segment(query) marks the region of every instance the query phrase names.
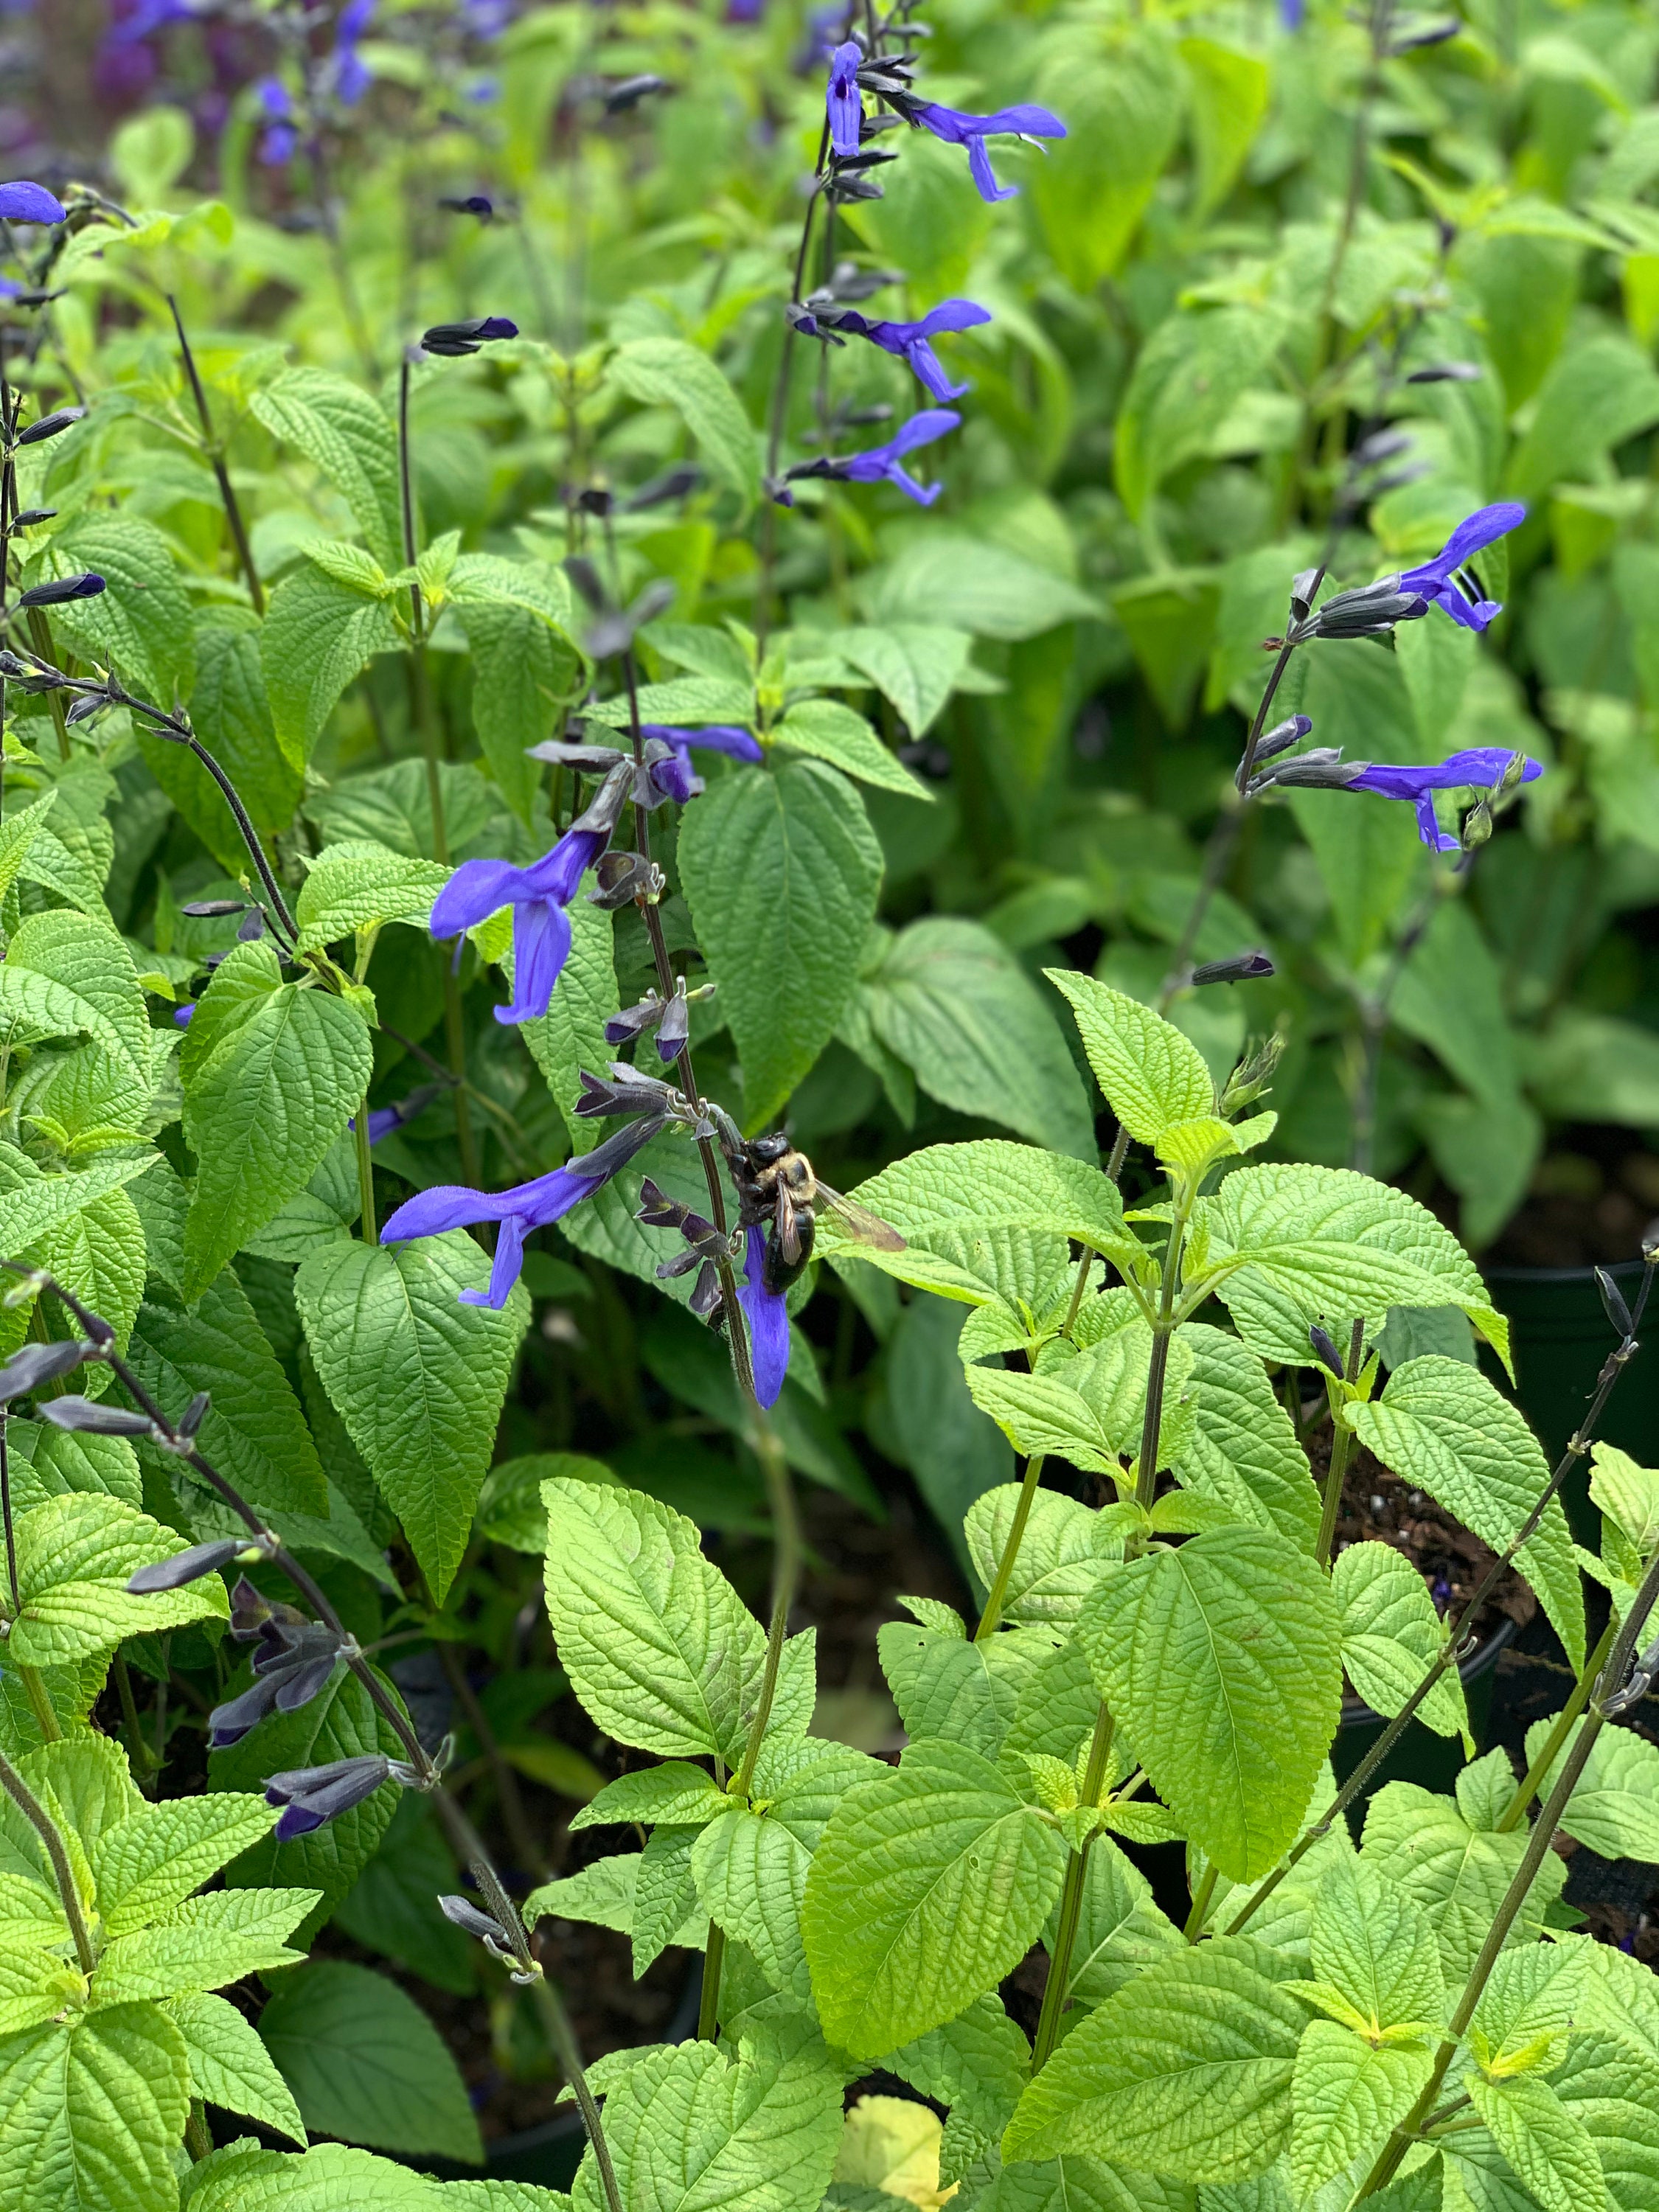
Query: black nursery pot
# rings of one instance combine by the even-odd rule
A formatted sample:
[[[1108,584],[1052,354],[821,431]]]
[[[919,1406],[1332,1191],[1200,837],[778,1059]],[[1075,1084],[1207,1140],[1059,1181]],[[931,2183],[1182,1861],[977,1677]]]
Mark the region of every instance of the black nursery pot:
[[[1535,1431],[1553,1465],[1586,1409],[1601,1366],[1616,1341],[1591,1267],[1552,1269],[1495,1266],[1483,1271],[1497,1308],[1509,1318],[1516,1380],[1511,1394]],[[1653,1465],[1659,1452],[1659,1343],[1638,1352],[1617,1384],[1598,1428],[1598,1437],[1626,1450],[1643,1465]],[[1599,1542],[1598,1517],[1589,1504],[1588,1460],[1580,1462],[1564,1484],[1563,1498],[1576,1537],[1593,1549]],[[1634,1303],[1644,1271],[1638,1260],[1607,1269],[1628,1302]],[[1482,1360],[1500,1386],[1510,1389],[1497,1364],[1483,1347]]]
[[[1417,1720],[1409,1723],[1378,1771],[1373,1787],[1403,1779],[1438,1792],[1449,1793],[1465,1761],[1460,1741],[1438,1735]],[[1516,1622],[1504,1618],[1459,1667],[1473,1735],[1478,1747],[1484,1747],[1497,1661],[1517,1632]],[[1343,1701],[1339,1734],[1332,1750],[1333,1766],[1339,1781],[1345,1780],[1374,1745],[1386,1722],[1359,1698],[1351,1695]]]

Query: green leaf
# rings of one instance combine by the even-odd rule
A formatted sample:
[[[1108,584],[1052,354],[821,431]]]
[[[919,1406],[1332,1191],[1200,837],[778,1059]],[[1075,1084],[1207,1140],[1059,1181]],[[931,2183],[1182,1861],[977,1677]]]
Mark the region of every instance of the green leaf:
[[[1179,129],[1184,86],[1173,40],[1161,22],[1138,21],[1125,27],[1070,27],[1044,42],[1044,60],[1034,95],[1066,114],[1070,137],[1035,166],[1030,189],[1049,251],[1075,293],[1088,294],[1119,265],[1150,200]]]
[[[462,2079],[450,2053],[427,2017],[397,1984],[369,1969],[336,1960],[310,1962],[282,1978],[259,2019],[259,2035],[286,2081],[307,2126],[319,2132],[409,2155],[437,2155],[471,2164],[483,2163],[483,2144]]]
[[[921,1088],[954,1110],[1000,1123],[1044,1146],[1094,1164],[1097,1157],[1086,1097],[1057,1022],[1015,956],[989,930],[967,920],[941,916],[915,922],[898,933],[867,985],[871,1020],[880,1042],[914,1069]]]
[[[1628,1455],[1606,1442],[1598,1441],[1592,1449],[1591,1500],[1601,1512],[1613,1519],[1644,1559],[1659,1546],[1659,1472],[1638,1466]]]
[[[647,1893],[640,1921],[651,1923],[647,1932],[637,1938],[649,1959],[668,1946],[702,1950],[708,1932],[708,1915],[696,1902],[694,1883],[690,1879],[690,1835],[684,1831],[664,1831],[665,1846],[675,1837],[686,1880],[683,1895],[685,1917],[678,1927],[663,1918],[659,1907],[664,1887],[657,1878],[660,1868],[644,1870],[644,1853],[612,1855],[592,1862],[576,1875],[539,1886],[525,1901],[522,1917],[532,1929],[542,1917],[550,1917],[608,1928],[631,1936],[635,1935],[636,1905],[641,1887]]]
[[[1475,2109],[1524,2187],[1547,2212],[1583,2212],[1607,2203],[1601,2170],[1592,2135],[1548,2084],[1533,2074],[1521,2074],[1496,2083],[1471,2070],[1463,2080]]]
[[[442,1835],[431,1800],[416,1792],[405,1792],[399,1799],[384,1840],[333,1917],[334,1923],[355,1942],[392,1958],[434,1987],[470,1996],[477,1986],[476,1941],[443,1917],[436,1900],[460,1887],[459,1869]]]
[[[616,1483],[619,1479],[605,1462],[580,1454],[550,1452],[528,1454],[499,1463],[490,1470],[481,1493],[476,1522],[479,1534],[540,1559],[545,1552],[547,1540],[547,1511],[542,1498],[542,1484],[559,1476],[592,1482]]]
[[[1519,1411],[1474,1368],[1455,1359],[1429,1355],[1395,1368],[1380,1400],[1352,1409],[1354,1431],[1389,1470],[1428,1492],[1492,1547],[1500,1552],[1512,1540],[1548,1485],[1550,1470],[1539,1445]],[[1559,1634],[1574,1668],[1583,1666],[1585,1647],[1582,1588],[1566,1519],[1558,1498],[1551,1499],[1540,1527],[1517,1555],[1516,1564],[1530,1582]]]
[[[824,647],[864,676],[889,700],[913,739],[921,738],[938,717],[968,660],[971,641],[966,631],[935,625],[896,623],[878,628],[858,627],[833,631],[823,641]]]
[[[70,989],[9,960],[0,966],[0,1034],[7,1048],[84,1032],[118,1051],[118,1043],[99,1010]]]
[[[1050,1649],[1050,1637],[1042,1629],[1030,1629],[973,1644],[949,1628],[942,1632],[899,1621],[884,1625],[877,1636],[880,1662],[907,1733],[914,1742],[935,1738],[966,1745],[990,1760],[997,1758],[1036,1659]],[[1030,1771],[1016,1761],[1012,1772],[1023,1784]]]
[[[1340,2174],[1374,2161],[1393,2129],[1408,2114],[1427,2078],[1431,2062],[1427,2048],[1372,2044],[1334,2020],[1310,2021],[1298,2046],[1292,2085],[1294,2115],[1290,2153],[1291,2170],[1297,2202],[1302,2202]]]
[[[935,794],[889,751],[867,720],[839,701],[805,698],[794,704],[770,734],[773,743],[827,762],[857,781],[917,800],[933,802]]]
[[[412,859],[365,841],[345,841],[326,847],[312,864],[296,904],[301,951],[313,951],[390,922],[403,922],[425,930],[434,900],[448,879],[450,872],[436,863]]]
[[[706,353],[681,338],[650,336],[623,343],[611,358],[609,376],[628,395],[647,404],[669,406],[682,416],[713,473],[738,492],[746,509],[757,491],[761,455],[755,433],[730,383]]]
[[[1155,1903],[1150,1881],[1108,1836],[1097,1834],[1089,1851],[1067,1985],[1068,1996],[1090,2008],[1099,2005],[1181,1942],[1180,1933]],[[1053,1957],[1056,1931],[1052,1918],[1043,1938]]]
[[[1200,1846],[1231,1880],[1252,1880],[1270,1869],[1293,1838],[1337,1723],[1340,1690],[1338,1613],[1326,1577],[1310,1558],[1273,1532],[1239,1528],[1196,1536],[1176,1549],[1150,1554],[1111,1571],[1086,1601],[1079,1629],[1103,1697],[1127,1729],[1158,1791]]]
[[[1194,1362],[1182,1393],[1195,1412],[1189,1432],[1173,1452],[1170,1463],[1183,1485],[1224,1505],[1239,1519],[1276,1528],[1300,1548],[1311,1552],[1316,1544],[1321,1510],[1319,1495],[1293,1425],[1279,1402],[1260,1359],[1235,1337],[1206,1324],[1189,1322],[1178,1330],[1176,1342],[1191,1348]]]
[[[472,714],[479,740],[495,780],[522,822],[532,828],[532,803],[541,771],[526,752],[556,727],[560,709],[581,690],[586,664],[567,632],[571,618],[569,592],[561,572],[544,563],[503,560],[495,555],[467,554],[458,560],[448,580],[447,597],[468,641],[473,665]]]
[[[307,366],[287,372],[252,396],[249,410],[275,437],[304,454],[341,494],[380,567],[396,570],[402,560],[401,514],[396,438],[390,421],[379,402],[345,377]]]
[[[41,830],[58,795],[54,788],[31,806],[8,813],[0,825],[0,897],[10,890],[38,833]]]
[[[599,1825],[662,1824],[698,1826],[733,1807],[737,1801],[727,1797],[702,1769],[676,1760],[618,1778],[574,1815],[569,1824],[572,1831]]]
[[[273,1713],[237,1746],[209,1756],[210,1784],[215,1790],[262,1790],[268,1774],[377,1753],[400,1759],[405,1748],[356,1677],[342,1667],[319,1694],[293,1713]],[[282,1844],[268,1836],[246,1850],[227,1871],[227,1884],[240,1889],[277,1885],[322,1893],[323,1905],[300,1930],[301,1939],[349,1892],[380,1843],[393,1815],[398,1793],[385,1786],[311,1834]],[[249,1677],[234,1678],[234,1690],[246,1686]]]
[[[466,2188],[510,2191],[526,2185],[449,2183],[441,2201],[428,2178],[368,2153],[335,2143],[320,2144],[301,2154],[260,2150],[244,2138],[191,2169],[187,2212],[434,2212],[467,2206],[498,2212],[566,2212],[568,2201],[548,2191],[528,2197],[457,2195]]]
[[[315,1891],[299,1889],[262,1890],[242,1888],[214,1892],[170,1907],[151,1925],[105,1944],[91,1982],[94,2005],[141,2000],[159,2001],[211,1988],[294,1965],[301,1955],[284,1941],[320,1899]]]
[[[1263,374],[1279,337],[1275,316],[1261,304],[1177,311],[1159,324],[1139,352],[1116,421],[1115,471],[1117,489],[1131,516],[1139,520],[1161,483],[1182,465],[1204,454],[1239,399]]]
[[[128,1439],[61,1431],[13,1415],[8,1421],[8,1439],[14,1512],[21,1513],[47,1498],[76,1491],[97,1492],[115,1497],[133,1508],[142,1507],[142,1479],[136,1455]]]
[[[1318,1887],[1313,1918],[1310,1953],[1314,1979],[1337,1990],[1364,2021],[1374,2035],[1412,2022],[1440,2025],[1447,2000],[1430,1929],[1411,1899],[1387,1883],[1371,1863],[1345,1856],[1334,1862]]]
[[[750,1950],[769,1982],[780,1990],[795,1988],[804,1996],[808,1986],[799,1918],[812,1856],[783,1822],[739,1807],[733,1814],[711,1821],[696,1835],[690,1860],[698,1897],[711,1920]]]
[[[1036,638],[1073,619],[1100,620],[1100,601],[1055,568],[961,529],[941,526],[914,534],[888,566],[872,572],[864,584],[871,617],[884,627],[941,624],[986,637],[1012,641]],[[906,150],[922,155],[920,144]]]
[[[1465,1980],[1526,1850],[1525,1829],[1502,1833],[1469,1828],[1451,1800],[1406,1783],[1390,1783],[1374,1795],[1368,1802],[1361,1858],[1409,1896],[1432,1927],[1439,1947],[1442,1968],[1448,1987],[1458,1988]],[[1509,1936],[1510,1944],[1534,1944],[1541,1931],[1543,1915],[1565,1883],[1565,1863],[1548,1852]]]
[[[1037,1935],[1064,1875],[1065,1848],[1036,1808],[1024,1802],[988,1760],[962,1746],[933,1740],[908,1747],[896,1771],[856,1786],[843,1798],[817,1851],[808,1880],[803,1929],[815,1994],[827,2036],[860,2056],[873,2057],[951,2018],[1011,1971]]]
[[[306,1259],[295,1279],[295,1296],[318,1375],[383,1494],[397,1513],[435,1599],[441,1601],[463,1557],[514,1361],[529,1316],[529,1298],[517,1285],[502,1311],[459,1302],[461,1290],[483,1291],[489,1267],[487,1256],[463,1231],[387,1247],[348,1243],[323,1246]]]
[[[1112,1110],[1136,1140],[1153,1145],[1172,1125],[1214,1114],[1216,1088],[1203,1059],[1188,1038],[1141,1002],[1074,970],[1048,969],[1044,973],[1071,1004],[1092,1068]]]
[[[1207,38],[1190,36],[1181,40],[1180,52],[1189,78],[1191,119],[1197,170],[1193,202],[1194,211],[1200,216],[1212,211],[1225,199],[1251,146],[1267,110],[1270,82],[1268,65],[1256,54],[1242,52]]]
[[[708,2042],[694,2042],[650,2052],[610,2090],[605,2107],[605,2130],[625,2212],[795,2212],[820,2204],[832,2172],[842,2130],[842,2076],[817,2037],[799,2033],[791,2039],[740,2043],[735,2061]],[[585,2154],[571,2193],[575,2212],[605,2212],[592,2149]]]
[[[398,641],[398,629],[389,602],[364,595],[307,562],[295,568],[271,593],[261,638],[261,663],[276,738],[283,755],[296,770],[304,768],[341,694],[376,654],[392,649]]]
[[[1626,1727],[1605,1726],[1595,1740],[1584,1771],[1575,1785],[1559,1824],[1565,1832],[1606,1858],[1650,1861],[1659,1856],[1659,1747]],[[1528,1765],[1540,1754],[1553,1725],[1553,1716],[1534,1722],[1527,1732],[1526,1753]],[[1575,1736],[1571,1732],[1540,1787],[1540,1802],[1548,1797],[1570,1753]]]
[[[1401,1709],[1443,1645],[1447,1632],[1418,1569],[1395,1548],[1380,1542],[1367,1541],[1349,1545],[1334,1562],[1333,1587],[1341,1615],[1342,1658],[1350,1682],[1373,1711],[1390,1718]],[[1461,1680],[1455,1668],[1448,1669],[1419,1710],[1419,1717],[1440,1735],[1469,1736],[1468,1717]]]
[[[191,597],[179,573],[169,539],[155,524],[131,513],[88,512],[77,517],[55,535],[25,574],[27,584],[89,569],[105,577],[106,590],[97,597],[53,606],[49,616],[53,634],[85,659],[111,665],[138,695],[166,711],[191,691],[196,669]]]
[[[15,1529],[17,1581],[21,1602],[6,1647],[14,1663],[40,1668],[63,1665],[113,1646],[125,1637],[204,1619],[228,1617],[223,1583],[213,1576],[177,1589],[134,1596],[125,1590],[126,1581],[139,1567],[173,1557],[184,1547],[169,1529],[112,1497],[79,1492],[52,1498],[21,1517]]]
[[[836,771],[814,761],[793,761],[769,771],[745,768],[719,781],[684,817],[677,855],[686,893],[743,1067],[744,1124],[750,1131],[769,1126],[828,1042],[856,987],[859,959],[874,910],[881,873],[881,852],[857,793]]]
[[[686,1518],[641,1492],[558,1479],[543,1488],[549,1515],[546,1594],[561,1662],[583,1704],[598,1724],[625,1742],[671,1757],[740,1756],[746,1705],[757,1691],[765,1643],[759,1628],[723,1576],[702,1554],[699,1532]]]
[[[173,2160],[189,2113],[190,2085],[186,2047],[179,2028],[154,2005],[130,2004],[71,2016],[0,2041],[0,2166],[10,2203],[51,2212],[175,2212],[179,2190]]]
[[[1291,2124],[1291,2081],[1304,2010],[1277,1986],[1284,1968],[1277,1954],[1248,1937],[1219,1937],[1200,1947],[1176,1949],[1114,1994],[1075,2027],[1024,2093],[1003,2142],[1004,2159],[1039,2157],[1068,2150],[1085,2151],[1182,2179],[1218,2184],[1264,2172],[1287,2142]]]
[[[270,993],[233,1029],[222,1031],[204,1060],[185,1063],[184,1126],[186,1140],[198,1155],[198,1172],[185,1236],[186,1299],[199,1295],[230,1257],[306,1184],[365,1095],[374,1060],[369,1031],[357,1010],[323,991],[286,983]]]
[[[46,1238],[34,1255],[58,1282],[112,1328],[116,1352],[125,1353],[146,1280],[145,1234],[136,1207],[125,1189],[114,1189],[80,1209]],[[104,1395],[111,1379],[108,1370],[88,1366],[81,1386],[85,1395],[95,1398]]]
[[[1227,1258],[1238,1271],[1226,1273],[1218,1289],[1245,1342],[1262,1357],[1301,1365],[1308,1360],[1308,1327],[1316,1322],[1345,1342],[1353,1320],[1363,1316],[1379,1328],[1392,1306],[1459,1306],[1507,1362],[1509,1323],[1490,1305],[1488,1291],[1473,1263],[1434,1215],[1405,1193],[1346,1170],[1273,1163],[1242,1168],[1227,1176],[1213,1199],[1200,1201],[1198,1215],[1212,1230],[1212,1264]]]
[[[246,2116],[304,2146],[306,2130],[294,2098],[256,2031],[235,2007],[216,1995],[202,1993],[175,1997],[166,2006],[167,2016],[184,2036],[192,2095],[222,2109]]]
[[[197,1439],[204,1455],[251,1502],[270,1510],[326,1514],[327,1492],[317,1452],[292,1387],[262,1334],[243,1288],[232,1271],[227,1268],[210,1285],[190,1310],[155,1284],[135,1322],[129,1358],[144,1389],[176,1417],[198,1389],[210,1393],[211,1403]]]
[[[1067,2154],[1064,2157],[1004,2166],[989,2190],[978,2200],[979,2212],[1193,2212],[1195,2194],[1188,2186],[1077,2154]],[[1219,2191],[1211,2192],[1217,2206],[1225,2203]]]
[[[216,607],[197,619],[197,674],[189,702],[192,726],[230,779],[257,830],[269,838],[289,827],[302,792],[302,778],[276,744],[261,660],[261,624],[248,608]],[[140,732],[139,748],[157,782],[231,876],[239,877],[249,867],[249,854],[228,801],[204,765],[179,744]]]
[[[86,1209],[99,1207],[125,1184],[147,1173],[160,1158],[154,1152],[134,1157],[102,1158],[71,1173],[47,1176],[18,1148],[0,1141],[0,1251],[18,1255],[37,1247],[58,1246],[66,1239],[71,1251],[80,1235],[76,1225]]]
[[[145,1807],[104,1832],[88,1847],[88,1861],[95,1885],[98,1911],[105,1935],[112,1939],[131,1934],[181,1903],[234,1856],[270,1833],[278,1814],[261,1796],[216,1792]]]
[[[12,936],[5,965],[33,971],[70,990],[102,1018],[92,1036],[114,1059],[132,1086],[148,1099],[152,1080],[151,1030],[143,991],[125,945],[103,921],[59,908],[25,918]]]
[[[1557,481],[1590,481],[1593,471],[1613,447],[1659,420],[1659,377],[1644,352],[1627,337],[1611,333],[1587,335],[1562,351],[1544,382],[1528,430],[1509,457],[1505,495],[1529,500]]]
[[[1031,1499],[1030,1514],[1006,1588],[1003,1610],[1006,1620],[1068,1624],[1076,1620],[1087,1595],[1109,1565],[1121,1559],[1122,1541],[1095,1511],[1063,1495],[1039,1489]],[[1006,1484],[983,1494],[969,1509],[964,1527],[970,1553],[981,1581],[989,1588],[1008,1539],[1020,1491],[1019,1485]],[[970,1370],[969,1382],[993,1370]]]

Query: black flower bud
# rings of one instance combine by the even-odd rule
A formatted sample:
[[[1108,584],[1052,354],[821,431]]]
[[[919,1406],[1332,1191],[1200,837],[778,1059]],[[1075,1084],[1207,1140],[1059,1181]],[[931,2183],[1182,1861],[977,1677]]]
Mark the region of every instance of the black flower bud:
[[[444,358],[456,358],[477,353],[484,343],[516,337],[519,334],[517,325],[504,317],[489,317],[470,321],[434,325],[422,333],[419,346],[428,354]]]
[[[0,1404],[7,1404],[39,1389],[41,1384],[70,1372],[88,1359],[99,1357],[99,1346],[81,1340],[45,1344],[26,1344],[0,1367]]]
[[[237,899],[210,899],[185,903],[180,910],[185,916],[194,919],[217,919],[244,913],[248,902]]]
[[[1343,1379],[1345,1373],[1342,1358],[1333,1339],[1322,1328],[1316,1324],[1310,1328],[1309,1336],[1311,1347],[1319,1359],[1337,1379]]]
[[[1613,1276],[1604,1267],[1597,1267],[1595,1272],[1602,1305],[1610,1323],[1621,1338],[1628,1338],[1633,1332],[1634,1324],[1627,1304]]]
[[[603,105],[606,113],[614,114],[629,111],[647,96],[671,93],[674,88],[666,80],[653,73],[641,73],[611,86],[603,92]]]
[[[86,410],[82,407],[73,407],[57,410],[42,417],[19,434],[15,442],[18,447],[27,447],[54,438],[84,418]]]
[[[1191,982],[1196,986],[1267,978],[1276,973],[1273,963],[1265,951],[1253,949],[1221,960],[1201,964],[1192,971]]]
[[[319,1766],[282,1771],[265,1779],[266,1802],[285,1808],[275,1830],[276,1839],[282,1843],[310,1833],[358,1804],[392,1778],[410,1787],[417,1779],[412,1769],[380,1753],[333,1761]]]
[[[700,488],[705,479],[703,470],[696,463],[681,463],[656,476],[620,502],[621,513],[641,512],[684,497]]]
[[[20,595],[18,605],[24,609],[57,605],[102,594],[106,587],[105,577],[92,572],[83,572],[30,586]]]
[[[1410,372],[1405,380],[1407,383],[1422,384],[1446,381],[1470,383],[1480,380],[1483,372],[1477,364],[1467,362],[1452,361],[1426,366]]]
[[[248,1547],[246,1537],[215,1540],[182,1550],[167,1559],[139,1569],[129,1579],[125,1588],[130,1595],[152,1594],[184,1587],[230,1565]]]
[[[483,222],[489,222],[494,215],[493,202],[483,194],[475,194],[464,197],[440,196],[437,204],[447,211],[472,215]]]
[[[13,520],[12,527],[14,531],[36,526],[56,518],[58,510],[31,509],[21,512]]]
[[[141,1413],[91,1401],[82,1395],[68,1395],[42,1401],[40,1409],[42,1418],[56,1427],[70,1431],[125,1437],[155,1436],[153,1422]]]

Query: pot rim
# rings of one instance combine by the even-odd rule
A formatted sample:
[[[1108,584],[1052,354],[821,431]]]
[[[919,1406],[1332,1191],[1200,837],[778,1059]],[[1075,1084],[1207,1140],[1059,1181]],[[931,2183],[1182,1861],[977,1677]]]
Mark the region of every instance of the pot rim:
[[[1484,1279],[1491,1283],[1593,1284],[1598,1271],[1595,1266],[1568,1267],[1532,1267],[1517,1265],[1494,1265],[1480,1269]],[[1602,1270],[1617,1279],[1642,1273],[1646,1263],[1640,1259],[1607,1263]]]

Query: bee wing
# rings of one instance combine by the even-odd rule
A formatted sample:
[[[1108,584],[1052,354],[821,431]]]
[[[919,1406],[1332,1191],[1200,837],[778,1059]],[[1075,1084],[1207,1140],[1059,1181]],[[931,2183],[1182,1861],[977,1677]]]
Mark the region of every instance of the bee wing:
[[[857,1202],[848,1199],[817,1177],[814,1200],[832,1213],[847,1233],[859,1242],[884,1251],[897,1252],[906,1249],[906,1240],[888,1223]]]
[[[786,1264],[793,1268],[800,1261],[802,1255],[799,1210],[787,1185],[780,1179],[776,1188],[775,1221],[780,1249]]]

